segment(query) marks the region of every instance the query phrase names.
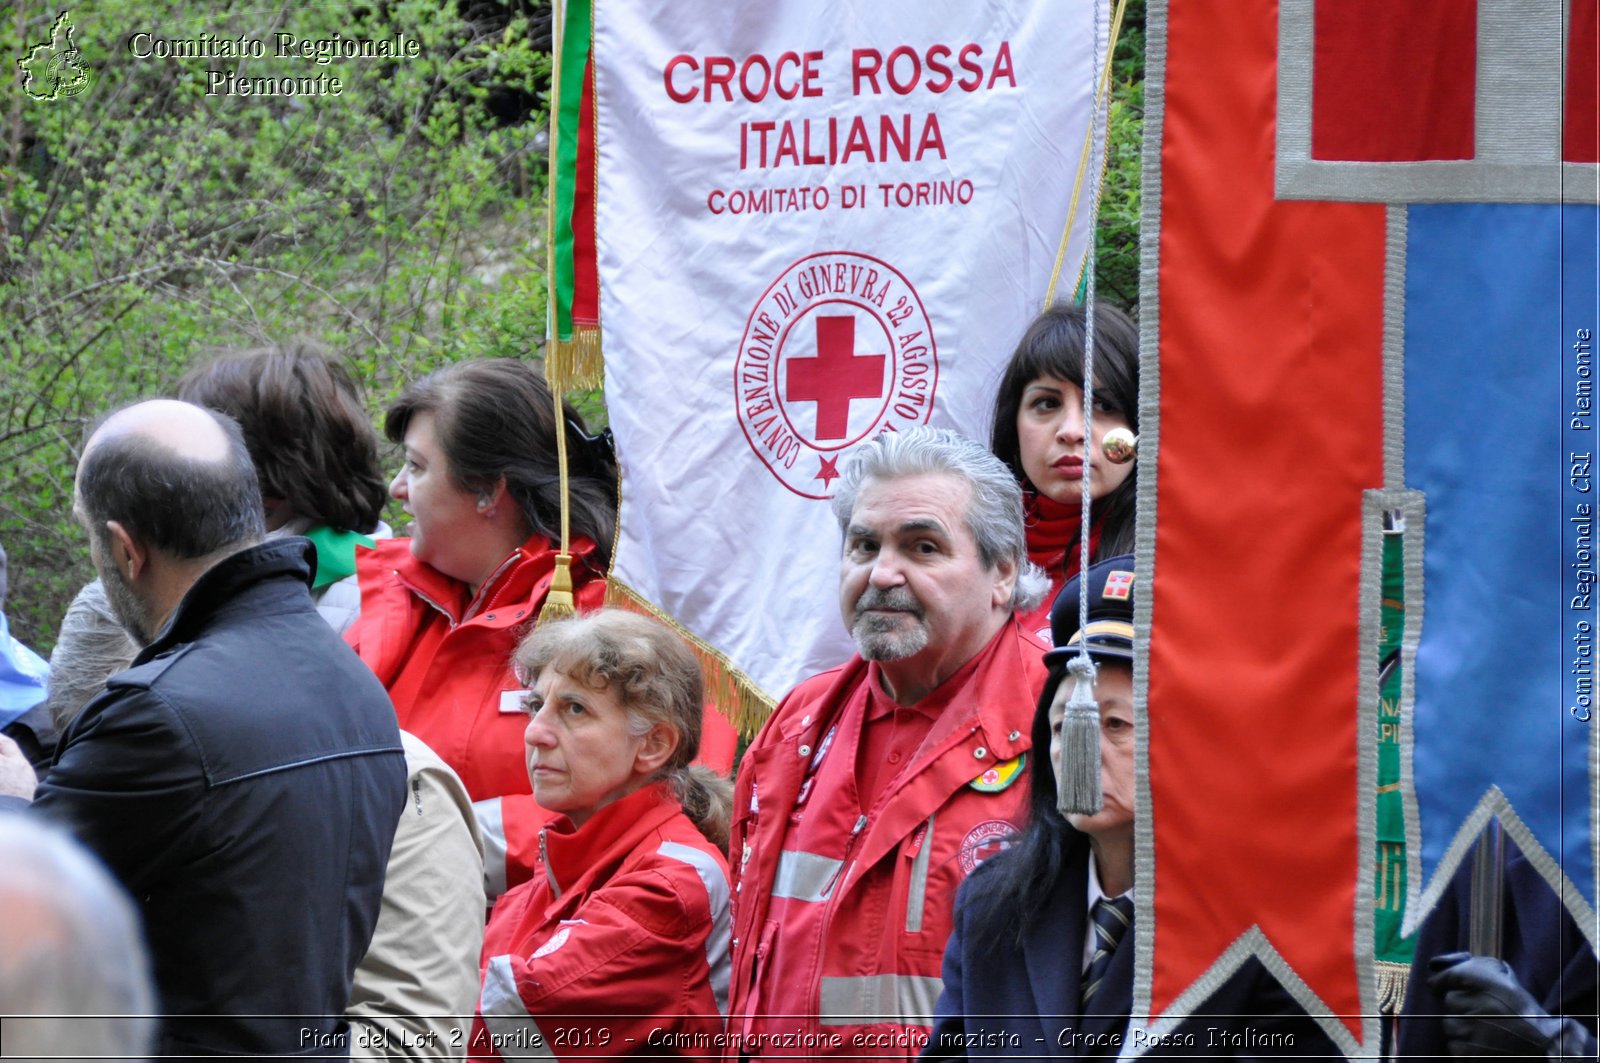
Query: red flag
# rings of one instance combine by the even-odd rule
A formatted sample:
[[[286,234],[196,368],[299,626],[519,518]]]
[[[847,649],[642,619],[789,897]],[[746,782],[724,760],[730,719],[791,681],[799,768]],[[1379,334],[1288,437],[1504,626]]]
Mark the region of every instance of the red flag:
[[[1371,854],[1360,806],[1359,750],[1369,731],[1358,695],[1363,490],[1383,486],[1382,345],[1385,215],[1380,206],[1275,201],[1274,168],[1278,76],[1278,5],[1271,0],[1235,0],[1226,4],[1152,5],[1149,136],[1159,137],[1158,175],[1147,155],[1146,228],[1159,227],[1157,288],[1144,294],[1146,373],[1158,356],[1157,476],[1141,482],[1146,505],[1142,564],[1152,570],[1145,757],[1150,798],[1141,825],[1140,923],[1155,931],[1140,938],[1142,981],[1135,1005],[1153,1018],[1184,1013],[1249,954],[1260,955],[1313,1015],[1333,1013],[1329,1031],[1348,1052],[1362,1039],[1363,987],[1372,934],[1358,911],[1372,902],[1362,874]]]

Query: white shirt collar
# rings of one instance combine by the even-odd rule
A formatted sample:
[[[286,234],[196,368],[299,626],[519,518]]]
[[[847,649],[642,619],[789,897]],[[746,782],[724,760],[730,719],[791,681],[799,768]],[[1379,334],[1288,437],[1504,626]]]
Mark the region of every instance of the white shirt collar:
[[[1096,903],[1107,896],[1104,891],[1099,880],[1094,856],[1092,852],[1088,855],[1087,900],[1084,919],[1084,946],[1080,964],[1080,970],[1086,969],[1093,954],[1096,940],[1092,923],[1092,912]],[[1131,886],[1127,891],[1119,896],[1134,900],[1134,890]]]

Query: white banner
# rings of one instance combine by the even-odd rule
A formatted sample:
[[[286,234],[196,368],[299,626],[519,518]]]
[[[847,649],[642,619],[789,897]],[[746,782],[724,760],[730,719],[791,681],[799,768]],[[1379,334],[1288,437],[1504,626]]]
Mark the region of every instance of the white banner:
[[[852,448],[883,430],[930,422],[985,440],[999,371],[1050,286],[1088,132],[1096,50],[1106,49],[1106,3],[1090,0],[729,3],[723,0],[596,0],[594,8],[598,252],[607,400],[623,471],[621,527],[613,577],[665,612],[775,699],[807,675],[842,662],[853,650],[838,609],[839,532],[827,501]],[[1069,298],[1085,256],[1093,181],[1086,172],[1057,294]]]

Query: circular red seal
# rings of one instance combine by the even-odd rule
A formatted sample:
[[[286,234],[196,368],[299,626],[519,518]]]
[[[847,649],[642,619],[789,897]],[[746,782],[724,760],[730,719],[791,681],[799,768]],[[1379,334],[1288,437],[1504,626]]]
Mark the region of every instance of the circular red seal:
[[[1008,821],[996,819],[982,822],[968,832],[961,843],[958,856],[963,872],[968,875],[981,863],[1009,847],[1019,833],[1018,828]]]
[[[929,319],[914,288],[901,272],[879,259],[855,252],[832,251],[812,254],[790,265],[762,294],[748,318],[735,365],[734,388],[738,419],[752,450],[785,487],[806,498],[830,498],[846,450],[882,431],[926,422],[931,415],[938,377],[937,351]]]

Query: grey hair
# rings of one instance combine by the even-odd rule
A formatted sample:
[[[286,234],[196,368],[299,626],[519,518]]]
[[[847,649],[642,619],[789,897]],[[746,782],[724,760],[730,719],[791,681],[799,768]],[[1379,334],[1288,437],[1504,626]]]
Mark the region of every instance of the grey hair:
[[[6,1055],[26,1058],[79,1057],[142,1061],[153,1048],[156,1026],[150,965],[134,904],[105,868],[75,841],[23,814],[0,816],[0,910],[7,914],[0,922],[0,1010]]]
[[[74,598],[61,622],[56,644],[51,654],[47,710],[58,733],[64,733],[91,699],[103,691],[108,677],[126,669],[139,651],[139,647],[116,617],[109,604],[103,583],[98,579],[84,586]]]
[[[1015,476],[1000,459],[978,443],[950,429],[917,426],[905,430],[885,432],[856,450],[840,477],[831,505],[842,531],[848,528],[860,489],[869,481],[886,481],[910,475],[943,473],[957,476],[968,484],[972,493],[964,518],[984,564],[991,569],[1004,560],[1012,561],[1018,570],[1011,601],[1013,611],[1026,612],[1042,602],[1051,585],[1047,574],[1027,558],[1022,493]]]

